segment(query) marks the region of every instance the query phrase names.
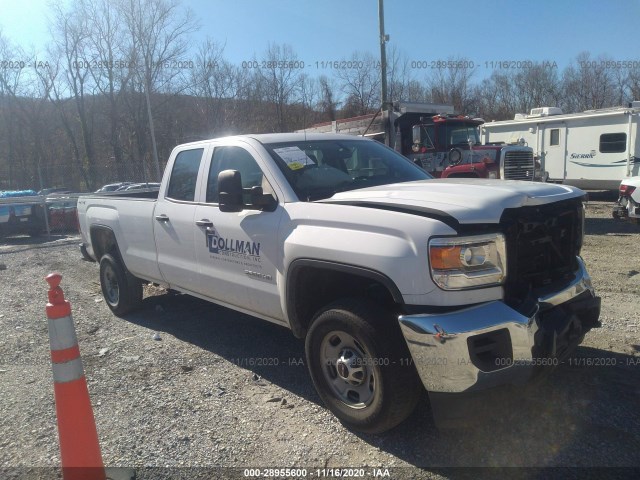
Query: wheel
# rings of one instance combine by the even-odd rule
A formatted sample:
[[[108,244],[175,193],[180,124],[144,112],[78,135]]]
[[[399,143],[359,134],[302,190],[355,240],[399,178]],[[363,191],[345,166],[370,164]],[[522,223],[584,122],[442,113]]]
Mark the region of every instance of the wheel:
[[[109,254],[104,254],[100,261],[100,280],[102,292],[105,300],[107,304],[114,314],[118,315],[122,315],[134,309],[139,306],[142,300],[142,285],[141,281],[126,271],[121,262]]]
[[[355,430],[367,433],[381,433],[399,424],[411,414],[420,398],[422,387],[412,362],[404,339],[392,315],[384,311],[377,305],[357,299],[340,302],[330,305],[316,314],[306,337],[306,354],[307,362],[315,388],[327,407],[345,424]]]

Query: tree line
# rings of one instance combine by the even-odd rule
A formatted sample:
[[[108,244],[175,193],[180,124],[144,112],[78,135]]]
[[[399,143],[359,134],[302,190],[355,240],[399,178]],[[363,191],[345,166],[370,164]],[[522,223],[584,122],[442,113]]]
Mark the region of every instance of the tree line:
[[[111,180],[158,181],[163,165],[175,144],[234,133],[287,132],[319,122],[376,112],[381,105],[380,61],[368,52],[354,52],[352,56],[307,69],[292,45],[271,43],[251,60],[236,65],[225,58],[225,44],[210,38],[194,45],[199,25],[193,13],[174,0],[74,0],[63,6],[51,6],[51,39],[45,52],[28,52],[13,43],[0,30],[0,190],[61,186],[79,191],[92,191]],[[567,67],[561,70],[552,61],[526,62],[525,68],[500,68],[481,79],[479,66],[464,58],[452,58],[439,68],[423,69],[392,45],[387,54],[388,100],[452,104],[457,112],[501,121],[540,106],[560,106],[566,113],[619,105],[640,98],[640,66],[621,64],[605,54],[595,57],[583,52]],[[315,77],[309,71],[323,71]]]

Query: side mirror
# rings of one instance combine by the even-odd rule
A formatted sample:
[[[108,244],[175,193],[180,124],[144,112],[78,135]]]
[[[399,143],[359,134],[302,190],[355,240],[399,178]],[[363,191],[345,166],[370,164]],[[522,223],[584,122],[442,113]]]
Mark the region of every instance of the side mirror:
[[[224,170],[218,174],[218,198],[219,207],[221,212],[240,212],[244,209],[243,201],[241,176],[239,172],[235,170]]]

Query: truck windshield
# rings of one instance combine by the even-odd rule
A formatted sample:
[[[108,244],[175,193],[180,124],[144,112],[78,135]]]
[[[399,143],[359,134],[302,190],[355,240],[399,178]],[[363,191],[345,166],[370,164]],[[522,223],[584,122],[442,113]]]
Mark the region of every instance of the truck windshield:
[[[310,201],[328,198],[339,192],[380,185],[402,182],[424,180],[432,177],[405,157],[391,149],[375,141],[350,140],[320,140],[267,144],[265,146],[290,183],[300,200]]]
[[[468,145],[468,140],[471,139],[474,145],[479,145],[480,141],[477,127],[475,124],[455,123],[449,123],[439,129],[439,144],[447,149],[454,146]]]

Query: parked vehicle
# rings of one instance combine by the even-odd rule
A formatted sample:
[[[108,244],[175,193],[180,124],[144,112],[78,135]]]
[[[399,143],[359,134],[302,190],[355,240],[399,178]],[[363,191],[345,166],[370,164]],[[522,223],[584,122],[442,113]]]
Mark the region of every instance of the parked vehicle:
[[[56,187],[54,188],[49,188],[43,189],[38,192],[38,195],[45,196],[47,196],[53,194],[65,194],[72,193],[72,191],[66,188],[62,187]]]
[[[561,109],[556,107],[544,107],[532,109],[529,115],[516,113],[514,120],[484,123],[480,128],[484,143],[499,141],[516,141],[520,140],[534,148],[543,168],[548,173],[548,181],[576,186],[587,189],[598,189],[613,190],[617,189],[622,179],[640,174],[640,140],[638,128],[640,109],[640,102],[631,102],[628,107],[620,107],[591,110],[573,114],[563,114]]]
[[[43,231],[45,226],[44,217],[44,212],[36,192],[32,190],[24,190],[20,191],[0,191],[0,238],[10,235],[23,234],[37,235]]]
[[[58,197],[60,198],[51,197],[47,198],[46,204],[49,217],[49,227],[52,232],[61,232],[70,233],[79,231],[79,226],[77,212],[77,196],[71,197]]]
[[[152,189],[159,188],[160,184],[161,183],[150,182],[146,182],[148,183],[135,183],[127,185],[123,185],[115,191],[128,191],[133,190]]]
[[[600,303],[580,255],[584,232],[584,191],[571,187],[528,182],[476,181],[469,179],[435,179],[394,150],[372,140],[342,135],[308,133],[234,136],[180,145],[171,154],[159,191],[138,191],[80,197],[78,207],[84,249],[100,266],[100,282],[106,303],[116,315],[123,315],[142,304],[142,282],[151,282],[243,312],[291,329],[294,335],[305,340],[306,360],[315,388],[329,409],[352,429],[380,433],[398,424],[412,412],[425,385],[438,426],[452,411],[452,405],[474,400],[479,392],[499,386],[526,382],[546,365],[555,365],[572,353],[590,329],[599,326]]]
[[[0,236],[27,234],[35,236],[48,232],[59,232],[70,233],[79,231],[77,212],[77,194],[69,195],[57,192],[50,193],[44,197],[31,190],[13,192],[0,192]],[[45,220],[45,210],[47,215]]]
[[[531,148],[517,142],[498,142],[487,145],[481,145],[478,128],[485,120],[462,115],[454,115],[452,105],[409,103],[394,103],[391,110],[383,112],[381,117],[378,113],[317,124],[298,132],[331,133],[344,133],[372,138],[388,145],[412,160],[436,178],[481,178],[519,180],[541,180],[540,166],[536,162]]]
[[[633,177],[622,180],[622,181],[619,187],[619,197],[613,209],[613,217],[617,219],[628,219],[633,220],[637,223],[640,223],[640,177]]]
[[[105,185],[96,191],[95,193],[101,193],[115,191],[124,186],[130,185],[134,182],[116,182],[109,184]]]

